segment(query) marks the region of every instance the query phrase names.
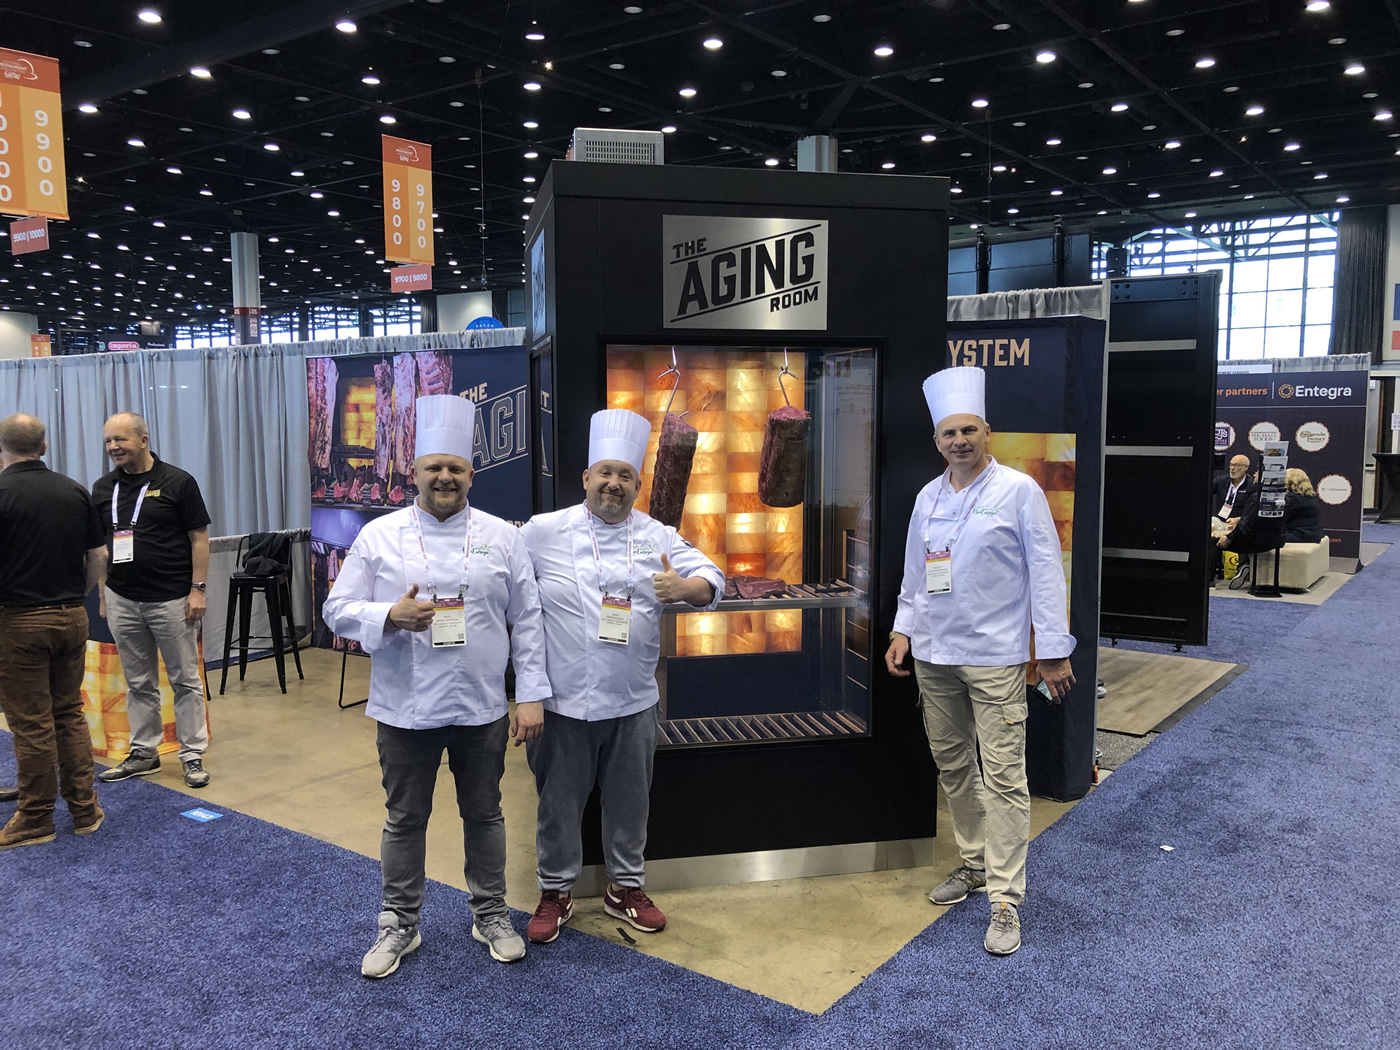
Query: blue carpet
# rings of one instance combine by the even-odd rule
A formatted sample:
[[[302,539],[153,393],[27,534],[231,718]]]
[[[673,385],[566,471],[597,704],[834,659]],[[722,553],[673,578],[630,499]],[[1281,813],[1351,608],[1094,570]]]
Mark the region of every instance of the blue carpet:
[[[1400,548],[1392,548],[1321,607],[1217,599],[1207,657],[1251,663],[1251,670],[1148,747],[1032,844],[1024,948],[1010,959],[991,958],[980,948],[988,906],[979,895],[955,909],[818,1018],[572,930],[511,968],[494,963],[469,937],[466,894],[430,883],[422,947],[395,978],[371,983],[356,972],[372,931],[379,872],[374,861],[240,814],[202,825],[180,816],[190,797],[142,781],[104,790],[109,822],[92,838],[72,838],[63,815],[55,844],[0,854],[6,936],[0,946],[0,981],[9,993],[2,1046],[16,1050],[91,1042],[105,1047],[620,1047],[747,1048],[1250,1047],[1400,1047],[1400,984],[1391,941],[1400,911],[1389,881],[1400,862],[1400,733],[1392,667],[1400,633]],[[1400,528],[1367,526],[1366,539],[1396,542]],[[7,739],[0,748],[0,782],[13,775]]]

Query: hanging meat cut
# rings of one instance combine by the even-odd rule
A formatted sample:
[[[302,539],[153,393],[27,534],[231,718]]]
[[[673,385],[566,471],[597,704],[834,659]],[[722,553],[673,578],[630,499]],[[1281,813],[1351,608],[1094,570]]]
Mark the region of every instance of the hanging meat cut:
[[[698,430],[673,413],[668,413],[663,420],[653,474],[649,508],[650,516],[665,525],[679,527],[683,514],[688,484],[698,440]]]
[[[758,488],[759,499],[766,505],[776,507],[794,507],[804,501],[806,485],[807,444],[811,423],[811,413],[791,406],[785,406],[769,414],[761,452]]]
[[[415,456],[417,376],[416,363],[413,354],[398,354],[393,359],[393,393],[394,399],[393,426],[394,446],[393,467],[402,477],[409,478]]]
[[[414,354],[418,372],[418,396],[452,393],[452,361],[450,353],[439,351],[424,351]]]
[[[310,418],[308,457],[312,473],[329,474],[331,469],[331,452],[338,380],[338,367],[331,358],[309,358],[307,362],[308,394]]]
[[[387,481],[391,475],[394,449],[393,380],[393,367],[388,363],[376,363],[374,367],[375,389],[375,425],[374,472],[376,476]]]

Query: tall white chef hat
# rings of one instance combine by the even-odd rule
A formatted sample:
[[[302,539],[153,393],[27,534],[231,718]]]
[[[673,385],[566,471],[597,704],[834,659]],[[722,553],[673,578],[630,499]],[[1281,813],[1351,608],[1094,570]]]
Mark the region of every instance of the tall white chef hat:
[[[973,414],[985,420],[985,371],[979,367],[959,366],[944,369],[929,376],[923,383],[923,390],[935,428],[943,419],[956,414]]]
[[[651,431],[651,424],[646,418],[629,410],[617,409],[608,409],[597,412],[591,417],[588,459],[590,465],[605,460],[612,460],[627,463],[639,472],[642,468]]]
[[[416,423],[415,458],[436,454],[448,454],[458,456],[470,462],[472,457],[475,405],[470,399],[447,394],[421,396],[416,399]]]

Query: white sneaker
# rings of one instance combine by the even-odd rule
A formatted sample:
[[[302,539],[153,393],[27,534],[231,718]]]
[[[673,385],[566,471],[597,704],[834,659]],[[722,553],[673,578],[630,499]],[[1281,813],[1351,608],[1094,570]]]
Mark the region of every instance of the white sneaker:
[[[379,929],[375,942],[362,959],[362,974],[367,977],[382,978],[396,972],[402,957],[417,949],[422,944],[417,925],[408,927],[383,927]]]

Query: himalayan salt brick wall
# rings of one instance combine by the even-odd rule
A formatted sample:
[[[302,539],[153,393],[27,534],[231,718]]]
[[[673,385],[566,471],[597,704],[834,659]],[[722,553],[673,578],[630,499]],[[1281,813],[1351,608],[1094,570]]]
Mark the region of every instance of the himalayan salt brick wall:
[[[660,377],[672,366],[670,347],[649,349],[611,349],[607,359],[607,406],[640,412],[653,423],[637,508],[647,510],[659,433],[668,404],[700,432],[680,531],[683,536],[715,561],[729,575],[765,576],[803,583],[802,507],[770,508],[758,499],[759,460],[768,413],[786,404],[778,379],[784,363],[783,351],[676,350],[681,382],[672,399],[675,376]],[[677,656],[800,650],[802,613],[793,609],[770,612],[687,614],[677,620]],[[787,397],[794,407],[805,408],[803,381],[786,379]],[[805,374],[805,354],[788,352],[788,368],[799,377]]]

